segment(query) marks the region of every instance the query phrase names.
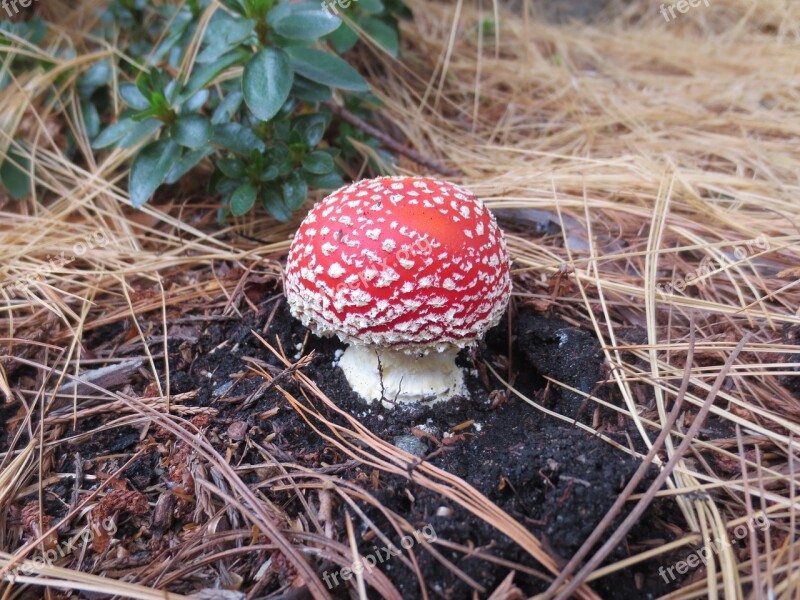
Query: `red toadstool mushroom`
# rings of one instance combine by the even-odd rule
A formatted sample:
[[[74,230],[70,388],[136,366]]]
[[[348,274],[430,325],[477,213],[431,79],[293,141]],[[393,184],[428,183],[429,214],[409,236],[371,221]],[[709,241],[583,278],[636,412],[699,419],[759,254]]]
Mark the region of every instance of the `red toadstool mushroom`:
[[[353,390],[369,401],[381,399],[387,407],[396,402],[438,401],[465,393],[462,371],[454,363],[460,348],[473,344],[499,320],[508,303],[511,289],[509,261],[503,236],[490,212],[469,192],[451,183],[419,177],[385,177],[360,181],[341,188],[314,206],[298,229],[290,249],[285,276],[285,292],[292,314],[319,336],[335,335],[350,345],[339,362]]]

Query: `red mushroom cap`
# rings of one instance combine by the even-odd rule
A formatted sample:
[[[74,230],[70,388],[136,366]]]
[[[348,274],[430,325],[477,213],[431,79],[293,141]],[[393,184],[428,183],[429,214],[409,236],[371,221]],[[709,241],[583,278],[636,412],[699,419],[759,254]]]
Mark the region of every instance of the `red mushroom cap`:
[[[503,236],[490,212],[471,193],[448,182],[416,177],[384,177],[357,182],[337,190],[313,207],[300,226],[291,245],[285,276],[285,290],[292,314],[318,335],[338,335],[344,342],[421,352],[453,345],[463,347],[477,340],[486,330],[498,322],[507,305],[511,289],[509,261]]]

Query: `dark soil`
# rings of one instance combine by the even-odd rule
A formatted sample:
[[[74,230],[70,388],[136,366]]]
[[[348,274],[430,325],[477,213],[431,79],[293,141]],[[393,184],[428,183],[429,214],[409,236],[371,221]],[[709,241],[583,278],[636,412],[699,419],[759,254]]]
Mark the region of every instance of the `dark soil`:
[[[274,386],[260,394],[264,381],[250,372],[245,357],[256,358],[278,375],[284,365],[253,336],[254,330],[293,359],[305,340],[304,352],[317,356],[304,372],[339,406],[356,417],[376,435],[410,451],[466,481],[533,532],[557,561],[565,562],[576,552],[631,477],[639,462],[574,425],[575,420],[590,424],[626,447],[636,435],[626,436],[626,426],[612,411],[597,411],[593,402],[585,405],[581,396],[545,384],[544,375],[615,403],[614,387],[605,383],[607,371],[594,335],[527,310],[514,316],[510,358],[508,325],[505,321],[488,334],[482,346],[458,358],[467,371],[471,397],[419,408],[391,410],[363,403],[351,392],[340,370],[334,364],[336,351],[344,347],[338,340],[314,338],[290,315],[282,298],[265,289],[259,314],[248,313],[243,319],[187,320],[171,327],[171,393],[198,392],[186,405],[211,406],[220,412],[206,424],[206,434],[223,454],[235,445],[233,463],[241,465],[262,463],[263,457],[230,439],[230,426],[237,425],[257,442],[274,433],[268,447],[277,457],[314,469],[339,464],[338,476],[357,482],[387,507],[418,527],[431,526],[439,539],[477,548],[500,558],[542,570],[524,551],[480,519],[404,477],[375,473],[353,462],[313,431]],[[124,472],[129,488],[146,494],[152,506],[163,492],[170,455],[135,428],[123,427],[105,430],[64,448],[54,467],[60,472],[72,471],[76,452],[86,464],[101,455],[133,452],[149,442],[148,451]],[[661,563],[647,562],[590,584],[604,598],[650,598],[672,590],[656,572]],[[667,523],[681,523],[671,501],[656,502],[609,560],[618,560],[674,538]],[[414,548],[431,597],[460,599],[472,596],[470,588],[421,547]],[[438,547],[444,556],[491,593],[508,574],[510,568]],[[143,541],[163,551],[165,538],[192,520],[192,512],[176,510],[176,520],[153,528],[150,515],[131,515],[126,531],[135,531],[140,549]],[[417,576],[398,559],[379,566],[407,599],[421,597]],[[485,365],[508,377],[523,395],[568,419],[551,418],[517,397],[508,397]],[[63,514],[73,492],[71,484],[48,488],[46,511],[56,520]],[[262,491],[291,514],[303,512],[293,493]],[[541,592],[547,585],[533,576],[517,573],[514,581],[527,595]],[[335,507],[336,536],[347,545],[343,506]],[[78,431],[91,431],[107,415],[80,421]],[[387,524],[382,514],[366,505],[361,507],[379,527]],[[278,380],[290,393],[299,394],[296,384],[286,374]],[[111,328],[106,336],[95,333],[97,341],[125,335],[124,330]],[[319,573],[337,571],[337,566],[320,562],[315,565]],[[359,542],[363,555],[374,552],[375,542]],[[188,582],[171,588],[189,594],[197,588]],[[346,585],[331,590],[338,597],[349,597]],[[258,483],[254,471],[242,475],[247,483]],[[140,393],[148,382],[141,380],[131,382]],[[325,412],[330,421],[342,421],[338,414]],[[462,429],[452,429],[472,419],[474,423]],[[246,591],[254,583],[246,580],[241,588]],[[652,471],[641,486],[652,481]],[[109,468],[123,464],[115,459]]]

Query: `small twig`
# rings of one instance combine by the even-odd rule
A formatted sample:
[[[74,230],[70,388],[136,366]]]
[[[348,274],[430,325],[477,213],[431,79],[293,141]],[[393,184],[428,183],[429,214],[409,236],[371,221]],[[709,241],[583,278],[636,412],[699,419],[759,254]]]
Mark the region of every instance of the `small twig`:
[[[70,502],[70,509],[73,510],[78,507],[80,500],[80,493],[83,482],[83,460],[78,452],[74,453],[75,471],[75,483]]]
[[[370,135],[380,142],[383,146],[397,153],[402,155],[423,166],[447,176],[458,176],[463,174],[459,171],[443,165],[431,159],[425,157],[417,151],[402,144],[384,132],[371,125],[360,118],[332,102],[328,101],[323,103],[332,113],[346,122]]]
[[[353,566],[352,571],[356,576],[358,595],[361,600],[367,600],[366,589],[363,575],[363,564],[359,555],[349,511],[345,511],[345,525],[353,560]],[[356,568],[359,564],[362,568]]]

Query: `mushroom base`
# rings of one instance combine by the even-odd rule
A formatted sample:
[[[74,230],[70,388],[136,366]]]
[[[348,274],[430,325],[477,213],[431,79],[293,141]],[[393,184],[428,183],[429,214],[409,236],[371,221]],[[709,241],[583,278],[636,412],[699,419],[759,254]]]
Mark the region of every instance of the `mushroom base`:
[[[422,356],[411,355],[400,351],[377,349],[351,344],[341,357],[339,363],[352,389],[363,398],[370,402],[381,400],[385,407],[392,408],[399,404],[432,403],[467,394],[462,369],[456,366],[455,359],[459,350],[456,346],[441,352],[435,352]]]

